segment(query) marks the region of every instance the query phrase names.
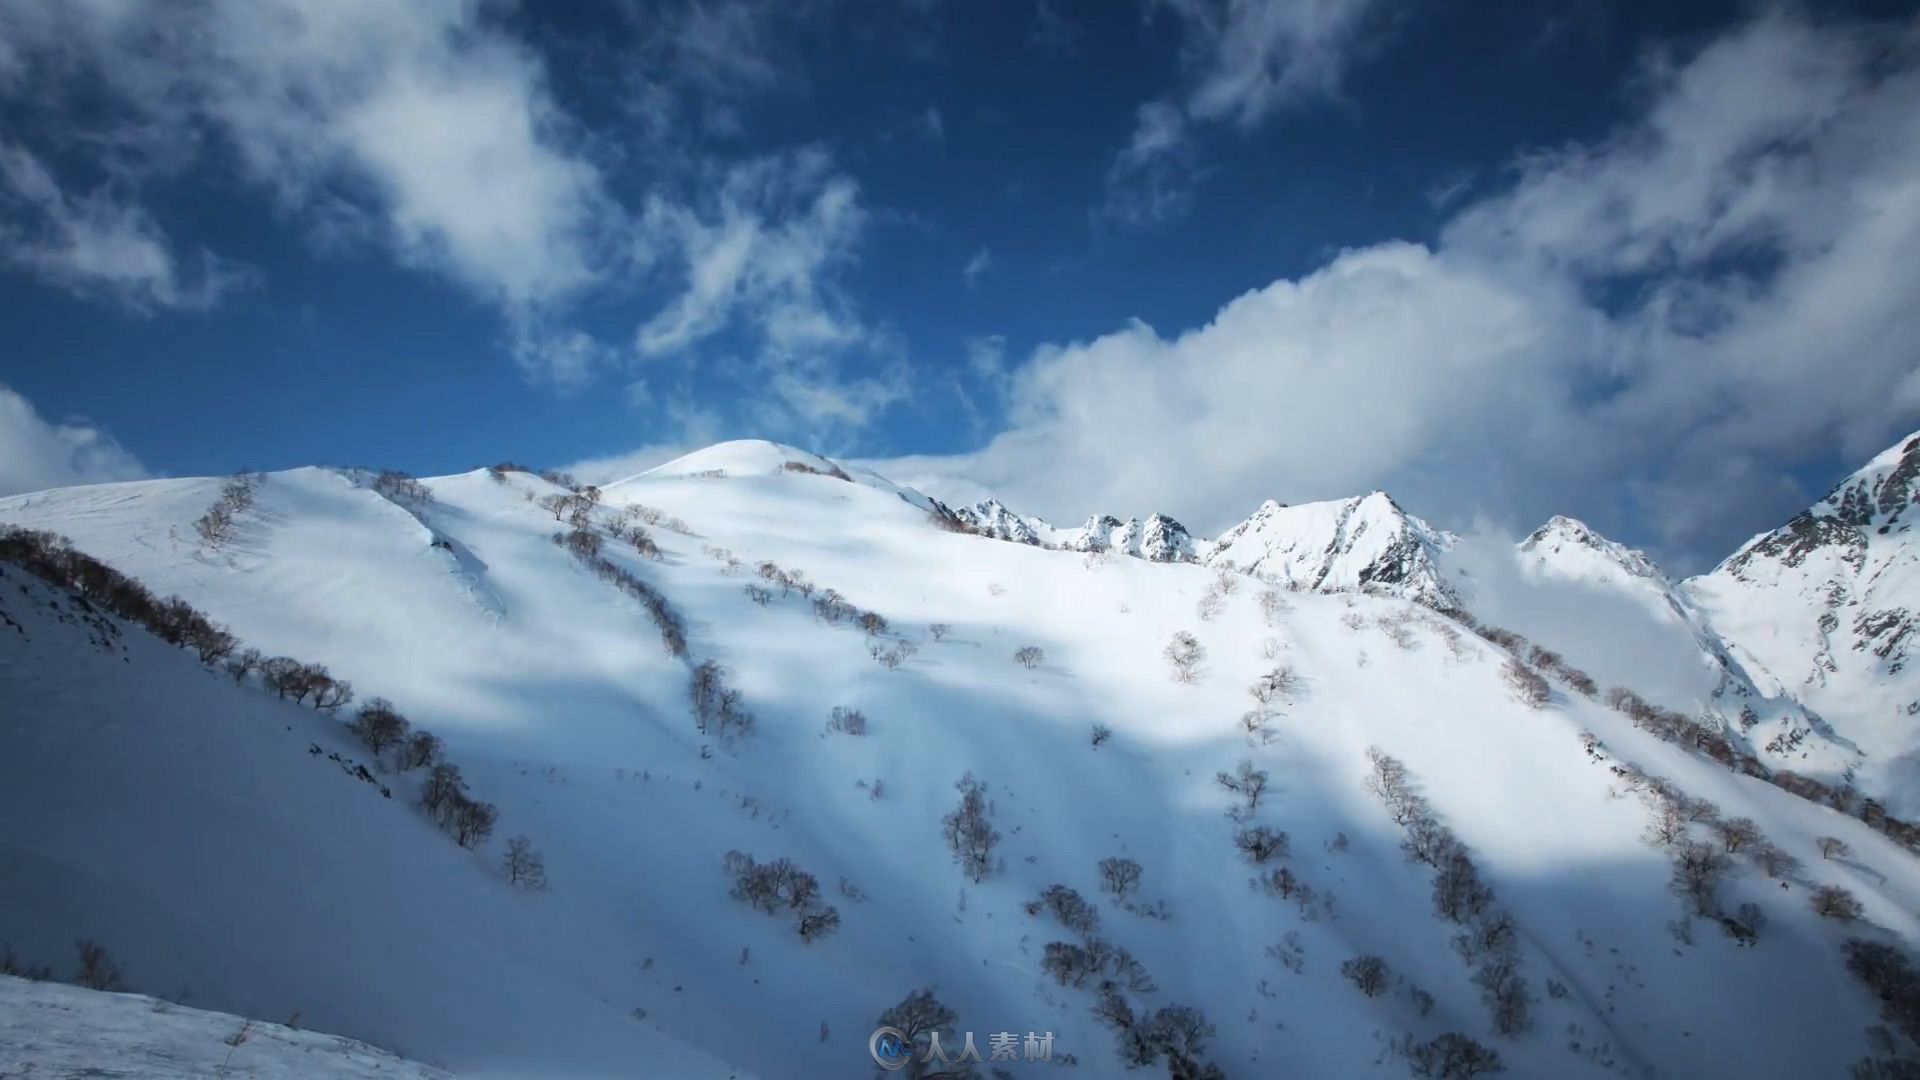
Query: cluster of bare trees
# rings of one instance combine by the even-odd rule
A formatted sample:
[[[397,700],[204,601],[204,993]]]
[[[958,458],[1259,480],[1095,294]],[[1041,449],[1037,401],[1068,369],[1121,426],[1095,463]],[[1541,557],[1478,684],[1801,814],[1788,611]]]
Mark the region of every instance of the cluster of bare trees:
[[[684,620],[661,592],[629,571],[597,553],[598,547],[582,541],[577,545],[568,539],[585,530],[574,530],[566,534],[556,534],[556,541],[571,552],[598,577],[610,583],[640,602],[660,631],[664,647],[670,655],[684,659],[688,654]],[[589,545],[594,553],[583,554]]]
[[[826,476],[845,481],[851,482],[851,477],[839,466],[829,461],[827,469],[822,469],[800,461],[785,461],[781,467],[784,471],[789,472]]]
[[[639,522],[630,507],[626,513],[616,518],[606,526],[607,533],[612,539],[627,543],[638,555],[653,561],[660,561],[664,557],[660,548],[644,524]]]
[[[1787,770],[1771,770],[1752,754],[1743,753],[1727,735],[1728,725],[1716,717],[1703,721],[1650,703],[1628,688],[1614,687],[1603,696],[1608,705],[1629,717],[1636,727],[1744,774],[1759,778],[1789,793],[1854,816],[1914,853],[1920,853],[1920,823],[1902,820],[1887,813],[1883,804],[1862,797],[1849,785],[1836,786]],[[1514,632],[1480,624],[1469,614],[1458,609],[1444,609],[1440,613],[1463,624],[1487,640],[1512,652],[1516,658],[1524,654],[1532,666],[1555,676],[1571,688],[1591,698],[1599,695],[1597,684],[1584,673],[1567,665],[1559,654],[1533,644]],[[1738,722],[1742,732],[1749,732],[1759,724],[1759,715],[1750,705],[1743,705]],[[1784,753],[1805,733],[1803,729],[1768,743],[1769,752]]]
[[[832,710],[825,729],[831,733],[843,733],[854,736],[864,736],[867,731],[867,719],[860,710],[845,706],[836,706]]]
[[[498,812],[496,805],[472,798],[468,793],[466,783],[457,765],[443,761],[432,766],[421,789],[420,802],[422,807],[434,821],[463,847],[473,848],[489,837],[497,824]]]
[[[571,490],[566,494],[551,494],[540,499],[537,504],[553,514],[556,521],[564,521],[577,530],[590,528],[592,523],[592,512],[600,504],[601,492],[596,486],[589,485],[575,490]]]
[[[1423,1080],[1471,1080],[1481,1076],[1506,1072],[1505,1067],[1498,1053],[1461,1033],[1445,1033],[1431,1040],[1407,1047],[1406,1058],[1411,1074]]]
[[[1879,1000],[1884,1028],[1869,1031],[1875,1036],[1876,1053],[1853,1066],[1849,1075],[1866,1080],[1893,1080],[1920,1075],[1920,997],[1920,976],[1908,955],[1894,944],[1852,937],[1842,947],[1847,970]]]
[[[990,823],[991,808],[985,796],[986,784],[968,772],[955,784],[961,795],[961,804],[943,818],[944,837],[955,860],[970,879],[978,883],[998,868],[993,852],[1000,839],[1000,834]]]
[[[681,518],[669,514],[657,508],[636,503],[628,505],[623,512],[626,517],[634,521],[684,535],[694,535],[691,526]]]
[[[1614,687],[1605,694],[1606,703],[1629,718],[1637,728],[1648,732],[1665,741],[1686,747],[1700,753],[1725,766],[1765,778],[1766,771],[1755,758],[1740,753],[1721,730],[1679,712],[1650,704],[1634,692],[1623,687]]]
[[[891,671],[899,668],[918,651],[918,647],[910,641],[903,639],[894,640],[889,644],[877,636],[868,639],[868,650],[871,657],[885,669]]]
[[[220,495],[212,507],[194,522],[195,530],[210,547],[219,547],[231,538],[233,527],[238,516],[251,508],[254,502],[255,491],[263,479],[256,474],[241,473],[228,478],[223,484]]]
[[[1092,937],[1098,929],[1099,917],[1098,909],[1070,887],[1055,883],[1045,889],[1037,899],[1026,903],[1025,910],[1031,916],[1051,915],[1068,929],[1084,937]]]
[[[350,682],[332,677],[326,666],[315,663],[305,663],[286,656],[280,656],[260,660],[257,669],[264,686],[281,698],[304,704],[310,702],[317,709],[332,710],[353,701],[354,692]]]
[[[1260,676],[1248,689],[1248,693],[1255,701],[1255,707],[1242,715],[1240,725],[1247,735],[1250,744],[1265,744],[1271,742],[1274,736],[1270,729],[1271,721],[1278,715],[1277,704],[1292,695],[1298,687],[1298,679],[1290,666],[1276,666]]]
[[[1504,665],[1502,674],[1504,682],[1517,699],[1531,708],[1537,709],[1542,708],[1549,702],[1552,690],[1546,678],[1516,658],[1509,658]]]
[[[824,902],[818,880],[785,857],[761,863],[745,852],[734,850],[724,856],[723,867],[731,882],[730,895],[771,916],[785,912],[794,917],[796,930],[803,941],[810,943],[837,930],[841,922],[837,909]]]
[[[362,704],[349,725],[349,731],[364,744],[377,760],[383,758],[389,750],[393,750],[393,766],[403,772],[432,766],[438,761],[442,750],[441,739],[424,729],[413,729],[409,720],[387,699],[376,697]]]
[[[431,491],[422,483],[407,473],[393,470],[382,470],[375,475],[369,486],[377,493],[397,503],[415,507],[430,505],[434,500]]]
[[[716,660],[708,659],[696,666],[690,678],[689,693],[697,731],[727,740],[751,734],[755,721],[753,714],[742,705],[740,692],[725,683],[727,672]]]
[[[1514,1037],[1530,1028],[1533,997],[1521,968],[1517,928],[1510,914],[1494,906],[1494,891],[1481,880],[1468,848],[1437,820],[1427,800],[1416,789],[1412,776],[1403,763],[1375,747],[1366,751],[1370,767],[1365,787],[1383,802],[1394,822],[1405,830],[1401,848],[1408,858],[1434,868],[1433,899],[1436,915],[1466,928],[1452,940],[1456,952],[1468,965],[1477,965],[1473,979],[1480,990],[1496,1033]]]
[[[1148,1067],[1165,1060],[1169,1076],[1190,1080],[1224,1080],[1226,1074],[1216,1065],[1204,1060],[1205,1044],[1217,1031],[1199,1009],[1182,1004],[1169,1004],[1149,1012],[1143,1007],[1137,1011],[1113,979],[1100,983],[1093,1012],[1096,1018],[1115,1032],[1122,1060],[1128,1068]]]

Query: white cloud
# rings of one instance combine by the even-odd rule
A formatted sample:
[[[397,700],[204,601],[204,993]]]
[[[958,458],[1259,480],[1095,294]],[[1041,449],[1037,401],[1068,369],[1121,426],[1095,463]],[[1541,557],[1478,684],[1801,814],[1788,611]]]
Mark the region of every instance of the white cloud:
[[[40,416],[29,401],[11,389],[0,384],[0,496],[72,485],[147,478],[149,472],[108,434],[82,418],[51,424]]]
[[[965,282],[971,287],[981,275],[992,266],[992,258],[990,250],[986,248],[982,248],[971,257],[962,269],[962,276]]]
[[[1915,28],[1845,28],[1768,14],[1686,58],[1658,57],[1643,77],[1644,111],[1606,140],[1524,157],[1505,187],[1462,207],[1434,247],[1392,242],[1344,252],[1311,274],[1259,288],[1227,304],[1206,327],[1169,337],[1137,323],[1094,340],[1037,349],[1013,375],[1008,429],[972,455],[902,462],[915,475],[945,474],[996,490],[1016,505],[1070,520],[1098,512],[1166,511],[1204,531],[1232,523],[1264,495],[1297,502],[1387,486],[1416,510],[1460,520],[1478,511],[1519,529],[1560,511],[1654,538],[1659,555],[1684,563],[1722,553],[1805,497],[1780,481],[1784,468],[1835,453],[1855,460],[1914,428],[1920,407],[1911,343],[1920,339],[1920,95]]]
[[[0,145],[0,252],[8,263],[70,288],[112,293],[133,306],[203,307],[247,279],[230,265],[204,254],[189,273],[139,198],[143,182],[215,160],[201,149],[217,144],[241,179],[266,192],[323,253],[374,243],[405,265],[451,280],[501,313],[505,349],[532,380],[569,392],[624,367],[631,357],[570,326],[569,313],[588,295],[666,296],[638,318],[632,347],[642,359],[683,353],[730,327],[743,326],[758,340],[759,383],[802,415],[856,417],[897,396],[875,380],[839,381],[828,360],[881,342],[834,284],[868,222],[855,185],[817,148],[726,163],[677,136],[685,111],[698,112],[709,135],[738,122],[727,115],[745,97],[786,83],[780,29],[809,5],[742,0],[690,0],[648,12],[634,55],[647,129],[662,140],[645,145],[649,177],[636,194],[617,199],[607,177],[623,151],[567,117],[554,96],[544,62],[489,2],[397,4],[379,0],[211,0],[185,7],[93,0],[67,5],[0,0],[0,102],[41,119],[34,136],[76,157],[92,155],[114,183],[79,198],[62,192],[26,146]],[[83,139],[71,134],[83,108],[102,116]],[[919,121],[938,130],[937,109]]]
[[[76,87],[99,86],[109,110],[88,143],[113,149],[101,163],[131,188],[151,175],[180,169],[182,156],[212,137],[232,149],[243,177],[269,190],[293,214],[311,214],[321,235],[341,235],[340,223],[365,216],[402,262],[444,274],[507,311],[524,312],[561,300],[592,279],[605,257],[594,241],[618,212],[605,198],[596,167],[566,146],[566,123],[551,99],[540,59],[483,17],[481,4],[390,4],[375,0],[214,0],[190,8],[95,1],[70,7],[56,26],[48,27],[44,5],[14,4],[5,17],[18,36],[14,64],[23,74],[0,84],[0,92],[31,109],[57,109]],[[137,203],[59,202],[42,193],[32,205],[69,234],[64,260],[44,255],[36,265],[112,282],[147,282],[154,303],[210,297],[233,278],[211,267],[197,293],[179,286],[158,230]],[[54,123],[45,138],[66,140],[68,124]],[[8,169],[15,192],[23,166]]]
[[[212,307],[228,292],[251,284],[257,277],[251,270],[203,251],[192,269],[183,267],[156,224],[139,205],[124,201],[105,186],[76,197],[65,192],[38,157],[18,144],[0,141],[0,260],[75,294],[105,296],[135,311],[163,308],[202,310]]]

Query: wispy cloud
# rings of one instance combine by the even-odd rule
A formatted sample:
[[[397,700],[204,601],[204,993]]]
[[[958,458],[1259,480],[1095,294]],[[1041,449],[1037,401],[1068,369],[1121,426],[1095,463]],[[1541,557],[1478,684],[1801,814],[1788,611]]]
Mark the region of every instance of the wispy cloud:
[[[989,249],[983,247],[969,259],[962,269],[961,274],[967,285],[971,286],[975,284],[978,278],[990,268],[993,260]]]
[[[1349,65],[1375,45],[1386,5],[1379,0],[1148,0],[1148,14],[1170,13],[1184,37],[1188,84],[1179,94],[1141,106],[1129,144],[1119,151],[1107,173],[1104,211],[1109,217],[1136,224],[1164,221],[1185,214],[1201,169],[1189,144],[1195,123],[1229,123],[1251,130],[1281,111],[1337,96]]]

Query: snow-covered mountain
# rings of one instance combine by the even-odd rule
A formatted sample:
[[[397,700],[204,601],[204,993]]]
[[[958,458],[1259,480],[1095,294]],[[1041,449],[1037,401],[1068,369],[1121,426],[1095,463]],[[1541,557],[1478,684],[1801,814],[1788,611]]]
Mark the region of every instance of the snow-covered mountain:
[[[0,500],[0,524],[47,530],[162,595],[176,594],[253,648],[324,666],[358,696],[330,710],[275,696],[267,669],[214,670],[117,615],[83,574],[89,598],[0,560],[0,935],[24,963],[69,971],[76,937],[109,946],[129,988],[266,1020],[289,1016],[463,1075],[841,1077],[872,1071],[868,1040],[885,1011],[927,986],[949,1008],[945,1049],[1041,1046],[1085,1076],[1474,1075],[1470,1040],[1516,1076],[1833,1076],[1882,1047],[1866,1035],[1881,1007],[1843,960],[1849,938],[1909,947],[1920,937],[1920,860],[1861,819],[1728,767],[1671,725],[1530,674],[1525,657],[1435,608],[1481,600],[1450,567],[1455,539],[1404,514],[1384,496],[1263,511],[1184,559],[1171,521],[1099,533],[1137,558],[1082,558],[1065,535],[1005,544],[954,531],[956,512],[878,477],[770,443],[724,443],[592,493],[505,468],[420,481],[319,468],[273,473],[241,485],[190,478],[66,489]],[[496,807],[498,827],[461,845],[420,808],[432,774],[364,741],[373,698],[438,736],[472,803]],[[514,888],[501,861],[520,834],[543,856],[549,890]],[[1620,665],[1609,684],[1678,710]],[[1043,1068],[1017,1059],[980,1063],[1018,1077]]]
[[[1866,755],[1859,782],[1910,812],[1920,809],[1920,667],[1911,662],[1920,641],[1920,508],[1920,432],[1881,453],[1810,508],[1777,529],[1755,537],[1708,574],[1686,582],[1685,591],[1740,656],[1771,674],[1785,692],[1798,697]]]

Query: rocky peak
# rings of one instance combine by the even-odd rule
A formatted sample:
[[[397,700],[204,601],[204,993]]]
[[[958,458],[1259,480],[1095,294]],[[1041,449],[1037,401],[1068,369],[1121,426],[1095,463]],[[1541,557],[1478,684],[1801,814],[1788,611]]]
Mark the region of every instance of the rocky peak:
[[[1298,589],[1321,591],[1373,588],[1437,606],[1457,606],[1458,598],[1439,573],[1438,556],[1453,545],[1454,537],[1408,514],[1382,490],[1361,497],[1291,506],[1268,500],[1245,521],[1220,536],[1202,560],[1211,565],[1224,565]]]

